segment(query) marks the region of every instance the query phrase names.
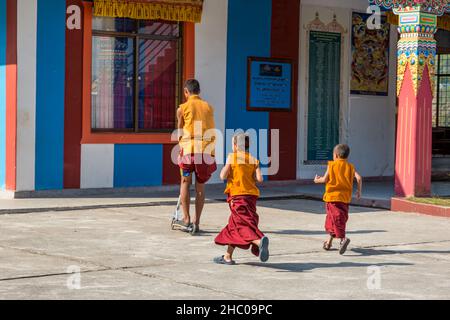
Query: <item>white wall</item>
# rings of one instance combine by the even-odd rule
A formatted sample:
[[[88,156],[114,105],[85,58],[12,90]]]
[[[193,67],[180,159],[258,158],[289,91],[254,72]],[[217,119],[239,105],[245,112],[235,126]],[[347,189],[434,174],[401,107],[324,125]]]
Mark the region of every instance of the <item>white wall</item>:
[[[342,8],[346,9],[351,8],[355,10],[365,11],[369,5],[369,4],[368,0],[301,0],[301,5],[304,6],[317,6],[337,8]]]
[[[81,151],[81,168],[80,189],[99,188],[113,188],[114,182],[114,145],[104,144],[83,144]]]
[[[323,173],[327,167],[318,165],[304,165],[307,155],[307,107],[308,74],[307,59],[308,55],[307,48],[307,30],[303,27],[314,19],[317,11],[321,20],[326,24],[332,21],[335,14],[338,22],[347,30],[343,44],[344,48],[342,60],[343,73],[341,77],[341,89],[342,99],[341,103],[340,136],[341,142],[349,144],[352,149],[351,160],[356,166],[362,175],[371,177],[384,176],[392,176],[394,171],[395,128],[396,84],[396,49],[397,35],[394,27],[391,33],[390,82],[389,97],[383,97],[356,95],[350,95],[351,65],[351,17],[353,11],[365,12],[368,6],[367,1],[355,0],[303,0],[301,6],[299,85],[299,117],[298,140],[299,146],[297,179],[312,179],[314,175]]]
[[[195,62],[196,77],[200,81],[202,88],[202,98],[208,101],[215,109],[215,114],[216,128],[223,132],[225,129],[226,87],[227,67],[227,31],[228,9],[228,0],[207,0],[204,5],[204,9],[202,23],[196,25],[196,44],[195,49],[196,53]],[[221,181],[219,180],[220,165],[219,169],[211,180],[212,183]],[[219,157],[222,148],[217,148],[217,156]]]
[[[31,191],[35,189],[35,132],[36,128],[35,124],[36,112],[36,62],[37,40],[37,0],[19,0],[17,4],[17,29],[18,68],[17,117],[17,191]]]
[[[348,142],[352,147],[353,151],[352,160],[364,176],[393,176],[395,167],[395,139],[396,117],[396,78],[397,56],[396,45],[398,37],[396,27],[391,27],[391,34],[389,97],[382,97],[355,95],[350,95],[349,112],[349,116],[350,122],[348,135],[349,137]]]

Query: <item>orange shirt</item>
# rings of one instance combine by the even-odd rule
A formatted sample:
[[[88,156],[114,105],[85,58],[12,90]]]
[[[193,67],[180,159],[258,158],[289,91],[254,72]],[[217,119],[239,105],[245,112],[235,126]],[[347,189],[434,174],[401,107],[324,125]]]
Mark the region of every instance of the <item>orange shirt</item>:
[[[341,202],[349,204],[351,203],[353,191],[353,185],[355,174],[355,167],[346,160],[339,159],[338,160],[329,162],[328,167],[329,177],[328,182],[326,185],[326,191],[324,197],[324,202]]]
[[[206,153],[215,156],[215,137],[214,133],[205,135],[205,132],[211,129],[215,129],[214,110],[209,104],[198,96],[195,95],[190,97],[188,101],[180,106],[183,116],[184,122],[183,135],[179,143],[184,155],[200,153]]]
[[[231,171],[229,175],[226,189],[224,194],[229,194],[230,196],[247,195],[260,196],[260,191],[256,186],[256,182],[255,177],[256,171],[259,166],[259,161],[257,160],[248,153],[239,151],[240,152],[234,153],[229,155],[227,162],[227,164],[231,164]]]

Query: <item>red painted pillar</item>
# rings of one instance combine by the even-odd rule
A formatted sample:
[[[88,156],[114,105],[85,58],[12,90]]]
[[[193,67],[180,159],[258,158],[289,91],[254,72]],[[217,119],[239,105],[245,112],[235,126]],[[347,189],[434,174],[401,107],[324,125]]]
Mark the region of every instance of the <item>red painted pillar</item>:
[[[437,15],[422,11],[420,6],[396,11],[399,16],[399,30],[401,37],[398,44],[398,61],[397,88],[399,99],[395,179],[395,195],[401,197],[424,196],[431,196],[432,128],[432,105],[434,85],[434,77],[436,49],[436,42],[434,38],[437,22]]]
[[[17,135],[17,60],[17,0],[7,0],[7,33],[6,68],[6,141],[6,190],[12,191],[16,191],[16,173],[17,161],[16,157]]]
[[[278,129],[280,134],[280,147],[279,151],[280,163],[280,167],[277,174],[268,178],[271,180],[295,180],[297,175],[297,132],[298,126],[297,115],[298,105],[297,101],[298,85],[298,75],[300,16],[300,0],[272,0],[271,54],[275,58],[285,58],[290,59],[293,63],[293,74],[294,98],[292,111],[288,112],[271,112],[269,118],[269,123],[270,129]]]
[[[82,74],[83,64],[83,29],[72,29],[66,28],[66,53],[65,96],[65,112],[64,129],[65,133],[64,142],[64,189],[80,189],[81,165],[81,150],[82,128],[83,72]],[[83,4],[81,0],[66,0],[67,7],[74,5],[83,8]],[[81,21],[83,21],[82,9],[81,11]]]

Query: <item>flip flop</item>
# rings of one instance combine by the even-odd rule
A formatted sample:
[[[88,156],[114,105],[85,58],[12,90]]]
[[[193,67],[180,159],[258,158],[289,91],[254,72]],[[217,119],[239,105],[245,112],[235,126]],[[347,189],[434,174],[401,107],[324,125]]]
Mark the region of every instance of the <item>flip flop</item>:
[[[331,243],[330,245],[328,241],[325,241],[323,245],[323,249],[326,251],[330,251],[332,247]]]
[[[351,241],[349,241],[351,240],[347,238],[342,242],[341,243],[339,252],[341,256],[342,255],[347,251],[347,248]]]
[[[217,257],[213,259],[214,263],[224,265],[234,265],[236,264],[235,261],[231,260],[233,261],[226,261],[224,258],[224,256],[220,256],[222,257]]]
[[[270,256],[269,249],[269,239],[268,237],[264,237],[261,239],[260,248],[260,258],[261,262],[266,262],[268,261]]]

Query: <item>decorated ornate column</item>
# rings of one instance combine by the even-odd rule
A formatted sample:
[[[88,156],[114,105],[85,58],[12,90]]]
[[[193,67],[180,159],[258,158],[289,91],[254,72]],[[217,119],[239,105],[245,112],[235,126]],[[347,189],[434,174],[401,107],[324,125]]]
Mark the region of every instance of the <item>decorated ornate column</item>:
[[[396,163],[395,178],[395,194],[402,197],[419,196],[431,196],[432,140],[432,108],[434,84],[436,45],[434,37],[437,24],[437,14],[425,12],[424,7],[418,6],[397,9],[393,11],[399,15],[399,28],[400,38],[398,45],[397,93],[399,98],[398,113]]]
[[[434,35],[437,29],[437,18],[450,8],[448,0],[369,0],[370,2],[386,8],[392,8],[394,13],[399,16],[399,23],[398,30],[400,34],[400,39],[398,43],[398,62],[397,83],[398,105],[397,142],[395,172],[395,194],[400,197],[431,196],[432,138],[432,104],[435,87],[434,82],[436,50],[436,42]]]

